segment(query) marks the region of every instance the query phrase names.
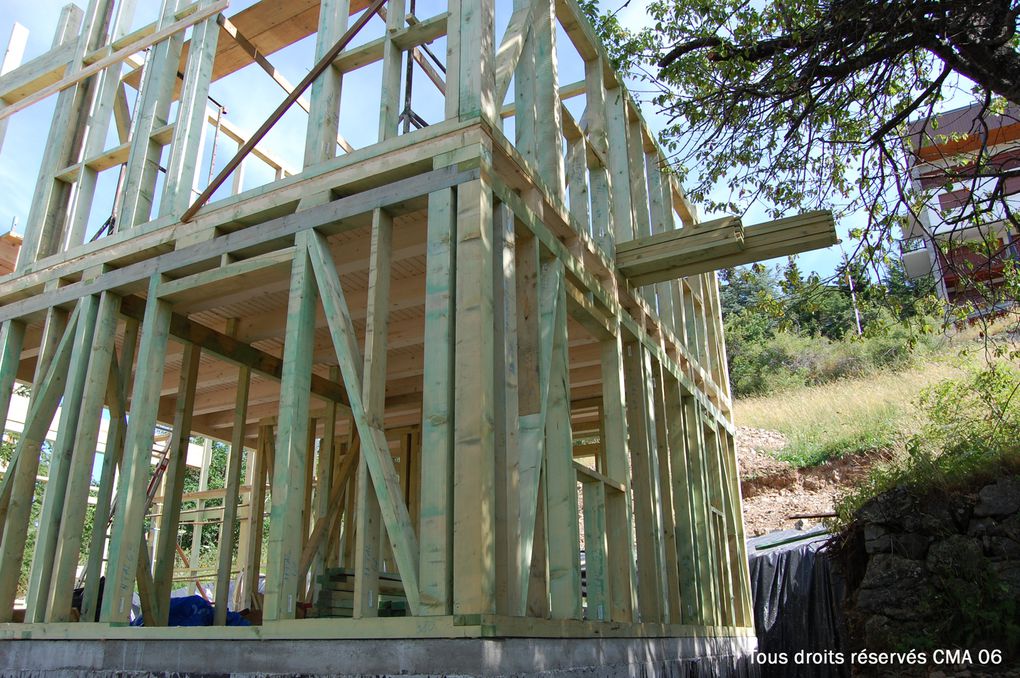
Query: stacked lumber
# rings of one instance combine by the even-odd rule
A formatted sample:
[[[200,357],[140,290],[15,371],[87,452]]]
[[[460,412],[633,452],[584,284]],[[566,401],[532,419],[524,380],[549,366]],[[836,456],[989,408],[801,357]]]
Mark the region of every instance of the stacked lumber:
[[[345,568],[331,568],[318,578],[321,588],[316,602],[315,613],[316,617],[353,617],[354,605],[355,575],[353,571]],[[378,607],[378,617],[392,617],[405,616],[409,613],[402,583],[398,575],[380,572],[378,587],[379,596]]]
[[[728,216],[693,226],[619,243],[616,248],[616,263],[622,274],[636,287],[698,274],[827,247],[838,243],[833,216],[830,211],[815,211],[744,228],[739,217]]]

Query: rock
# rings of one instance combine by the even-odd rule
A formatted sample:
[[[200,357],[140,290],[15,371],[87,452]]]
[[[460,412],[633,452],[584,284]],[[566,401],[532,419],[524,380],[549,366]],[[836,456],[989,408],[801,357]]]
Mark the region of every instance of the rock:
[[[1020,600],[1020,562],[1014,561],[1007,561],[1003,562],[994,562],[990,564],[992,570],[995,574],[1005,590],[1005,595],[1009,596],[1015,600]]]
[[[995,534],[998,532],[999,527],[996,521],[988,517],[983,518],[975,518],[970,520],[967,532],[968,536],[977,537],[982,537]]]
[[[988,516],[1001,516],[1013,514],[1020,511],[1020,477],[1014,476],[1000,479],[996,483],[983,487],[979,493],[979,500],[974,510],[974,515],[981,517]]]
[[[957,534],[933,543],[929,548],[926,560],[927,568],[932,574],[946,578],[972,580],[977,578],[987,571],[987,565],[981,544],[974,538]]]
[[[866,525],[864,530],[865,538],[865,549],[869,554],[884,553],[892,553],[916,560],[924,560],[930,543],[930,538],[923,535],[911,533],[890,533],[880,526],[874,525]]]
[[[892,554],[879,553],[871,557],[858,591],[856,605],[858,612],[877,614],[899,620],[924,619],[928,614],[929,601],[932,590],[926,579],[923,565],[919,561]]]

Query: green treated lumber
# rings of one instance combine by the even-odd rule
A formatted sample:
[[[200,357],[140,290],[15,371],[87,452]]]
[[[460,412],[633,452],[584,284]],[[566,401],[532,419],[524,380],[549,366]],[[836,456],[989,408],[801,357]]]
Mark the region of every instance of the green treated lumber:
[[[686,277],[782,256],[789,256],[806,251],[828,247],[839,242],[831,212],[819,211],[743,228],[743,240],[728,240],[695,248],[681,240],[674,241],[676,246],[664,245],[659,248],[655,258],[647,257],[641,266],[631,269],[621,261],[621,270],[631,283],[638,286],[682,277]],[[636,257],[639,251],[631,250],[627,257]],[[691,228],[692,239],[697,238],[698,231]],[[619,261],[621,254],[618,246],[617,255]]]
[[[64,508],[53,560],[53,571],[46,607],[45,622],[70,621],[70,601],[75,583],[75,572],[81,552],[82,534],[104,403],[106,399],[114,351],[120,298],[108,292],[102,294],[98,306],[96,325],[90,352],[79,421],[70,463]],[[105,529],[105,525],[93,525],[94,530]]]
[[[608,136],[608,147],[609,169],[612,186],[613,226],[612,241],[618,244],[635,238],[635,208],[631,194],[631,180],[630,175],[626,104],[627,96],[625,89],[620,85],[606,90],[605,96],[606,118],[606,128]]]
[[[518,57],[512,79],[514,84],[514,122],[515,146],[522,158],[532,166],[538,166],[538,124],[536,78],[536,49],[535,42],[528,33],[520,46],[521,53]],[[533,0],[514,0],[513,6],[515,14],[528,13],[529,23],[531,22],[531,14],[537,3]]]
[[[514,4],[514,10],[496,53],[496,70],[494,94],[494,100],[501,104],[506,96],[509,86],[522,55],[533,23],[533,14],[537,3],[530,0],[517,0]]]
[[[241,462],[244,455],[244,443],[251,375],[251,368],[241,367],[238,375],[236,401],[230,450],[226,472],[226,491],[223,501],[223,514],[220,532],[217,573],[215,590],[214,625],[225,625],[228,607],[230,574],[234,548],[234,526],[237,521],[239,490],[241,479]]]
[[[606,495],[607,489],[604,483],[587,480],[584,476],[580,476],[582,482],[583,504],[583,516],[585,540],[585,575],[587,606],[587,619],[598,621],[607,621],[610,615],[609,584],[607,553]]]
[[[701,421],[701,412],[698,404],[691,396],[685,396],[683,400],[684,414],[684,423],[687,439],[687,457],[688,483],[690,488],[695,545],[694,553],[696,557],[698,572],[698,622],[707,625],[715,624],[717,620],[715,612],[716,588],[712,553],[713,545],[710,535],[710,521],[709,500],[704,470],[704,433]]]
[[[664,552],[665,596],[665,623],[680,623],[681,617],[679,559],[676,538],[670,446],[674,441],[669,437],[670,429],[675,426],[682,413],[668,407],[665,398],[665,390],[668,386],[665,382],[665,373],[657,361],[652,364],[652,394],[654,402],[656,437],[656,464],[658,471],[657,501],[659,518],[662,523],[662,548]]]
[[[457,194],[455,404],[455,436],[453,482],[454,504],[454,614],[476,614],[493,612],[496,603],[494,502],[495,498],[494,439],[496,411],[493,398],[495,353],[493,297],[492,196],[489,186],[483,179],[459,185]],[[484,0],[477,4],[492,9],[490,0]],[[463,94],[467,83],[462,81],[460,85]]]
[[[357,426],[361,442],[361,449],[380,505],[381,513],[394,553],[412,611],[416,614],[419,606],[418,587],[418,546],[403,495],[383,431],[370,423],[362,396],[362,365],[349,311],[332,258],[322,236],[312,231],[307,236],[306,246],[314,272],[341,372],[349,395],[351,412]]]
[[[669,449],[674,517],[675,545],[677,549],[681,611],[680,623],[689,624],[696,623],[698,619],[698,574],[694,533],[694,522],[692,514],[691,481],[688,470],[687,447],[687,435],[680,389],[677,382],[666,375],[663,386],[665,407],[670,416],[667,426]]]
[[[131,135],[133,140],[124,171],[122,201],[115,229],[121,231],[149,221],[152,213],[161,155],[165,146],[153,137],[157,130],[167,125],[177,80],[177,73],[184,41],[183,32],[175,32],[164,40],[153,45],[146,56],[145,73],[136,103]],[[201,92],[197,89],[190,93],[195,97],[191,103],[184,101],[185,125],[190,128],[190,136],[201,132],[192,126],[197,124],[190,117],[199,115],[193,108],[202,107],[203,118],[205,101],[197,99]],[[175,25],[175,13],[180,0],[169,0],[162,5],[162,13],[158,20],[158,29],[169,29]],[[190,197],[192,182],[188,183],[179,190]],[[187,176],[178,168],[175,173],[183,180]],[[184,143],[197,144],[197,137],[193,136]],[[193,41],[191,47],[194,53],[200,51]],[[213,24],[213,32],[218,34],[218,28]],[[200,88],[208,84],[195,83]],[[170,186],[169,191],[177,190]]]
[[[453,189],[445,189],[429,195],[427,237],[424,349],[429,358],[425,363],[423,376],[420,521],[420,579],[421,615],[446,615],[452,613],[452,530],[452,487],[448,480],[452,475],[453,453],[454,393],[453,365],[455,296],[455,194]]]
[[[256,607],[258,596],[259,571],[261,562],[265,506],[267,471],[269,467],[267,450],[272,438],[272,427],[260,424],[257,442],[252,461],[254,468],[252,475],[252,489],[250,494],[248,518],[250,534],[247,551],[238,557],[244,559],[245,567],[244,592],[247,597],[239,603],[239,608]]]
[[[89,122],[84,131],[81,158],[95,158],[105,151],[111,118],[119,123],[124,114],[117,97],[122,91],[120,74],[121,64],[117,63],[96,75],[98,82]],[[88,163],[83,163],[75,187],[69,218],[69,233],[66,240],[68,248],[81,245],[84,241],[93,206],[99,171]],[[131,25],[138,0],[128,0],[118,3],[111,21],[110,40],[114,41],[123,37]],[[126,133],[120,142],[127,142]],[[127,108],[126,99],[122,104]]]
[[[366,423],[377,431],[385,427],[385,395],[387,344],[389,320],[389,295],[391,279],[392,218],[381,210],[373,212],[365,337],[365,350],[361,384]],[[355,617],[378,616],[378,577],[383,546],[380,542],[381,500],[370,482],[369,460],[364,453],[359,460],[359,490],[357,508],[357,527]],[[380,118],[380,135],[388,134],[388,125],[391,121],[395,134],[397,119],[387,120],[385,109]],[[379,452],[389,457],[388,443]],[[390,63],[392,69],[400,65]],[[386,57],[392,62],[393,54]]]
[[[126,264],[93,280],[84,280],[62,286],[47,293],[17,300],[0,306],[0,322],[47,309],[55,305],[70,303],[84,296],[144,281],[156,272],[167,273],[193,265],[221,260],[224,254],[229,255],[294,235],[301,231],[328,225],[331,232],[355,229],[348,218],[369,212],[377,207],[392,205],[479,178],[480,168],[461,170],[456,167],[444,167],[347,196],[328,203],[276,218],[171,252],[138,262]]]
[[[22,271],[38,259],[56,253],[59,249],[71,186],[55,178],[56,170],[68,164],[69,157],[78,151],[76,136],[83,121],[85,89],[76,87],[60,92],[56,100],[53,115],[38,171],[36,187],[26,220],[23,243],[16,266],[16,271]],[[91,20],[95,18],[96,3],[92,2],[89,7],[90,13],[88,17],[77,6],[69,4],[62,9],[53,43],[54,48],[67,44],[71,49],[69,64],[72,68],[79,64],[95,26]],[[26,99],[0,109],[0,118],[12,115],[18,107],[27,105]]]
[[[540,491],[542,469],[545,463],[546,432],[548,419],[552,365],[555,347],[557,319],[560,315],[559,301],[563,296],[564,275],[562,266],[549,262],[544,266],[538,265],[537,241],[534,265],[538,267],[537,284],[537,307],[531,310],[537,314],[536,343],[537,363],[532,371],[537,384],[535,399],[539,411],[522,415],[520,421],[520,470],[519,474],[521,535],[519,570],[519,590],[518,613],[522,615],[527,608],[535,544],[539,539],[537,526],[539,502],[544,502],[544,496]],[[547,532],[543,525],[542,534]]]
[[[661,555],[661,526],[657,503],[657,484],[654,460],[657,448],[654,412],[651,395],[649,356],[639,342],[624,345],[625,384],[628,428],[633,478],[634,517],[636,532],[639,610],[641,622],[661,622],[664,618],[665,591],[663,586],[664,566]]]
[[[449,3],[451,33],[448,37],[448,51],[456,51],[456,58],[448,59],[447,118],[458,117],[463,120],[480,116],[498,128],[498,103],[495,99],[494,0],[456,0]]]
[[[631,476],[629,456],[627,399],[625,385],[622,334],[618,329],[616,336],[601,343],[603,414],[603,448],[606,465],[604,471],[608,477],[623,484],[625,492],[607,492],[606,503],[606,518],[610,599],[610,618],[614,621],[634,621],[637,607],[635,562],[632,556],[633,533],[632,518]]]
[[[82,601],[81,618],[87,621],[97,620],[99,588],[106,543],[108,522],[111,513],[115,479],[122,458],[127,426],[126,414],[127,390],[131,382],[134,359],[140,324],[133,319],[126,319],[119,368],[117,355],[112,356],[109,377],[107,381],[106,400],[110,415],[110,420],[93,521],[93,529],[85,575],[85,587]]]
[[[168,304],[158,299],[159,276],[153,276],[150,283],[138,354],[138,364],[143,367],[136,372],[132,391],[131,406],[117,498],[116,516],[111,535],[108,567],[101,614],[101,621],[123,623],[127,621],[142,547],[144,514],[146,509],[146,481],[150,474],[152,445],[165,363],[164,357],[168,341],[171,310]]]
[[[564,285],[559,285],[555,306],[556,313],[552,329],[553,340],[548,377],[549,381],[545,435],[546,440],[544,462],[547,539],[550,545],[548,554],[550,611],[553,619],[581,619],[581,592],[576,475],[573,464],[570,412],[569,366],[566,307]],[[563,269],[559,261],[554,259],[557,270]]]
[[[508,614],[515,609],[519,598],[517,569],[520,534],[520,492],[519,488],[520,448],[519,442],[520,420],[518,363],[516,238],[514,214],[508,205],[499,202],[494,210],[493,291],[495,363],[495,392],[494,411],[499,415],[495,417],[496,515],[497,532],[496,561],[507,565],[497,568],[497,608],[501,614]]]
[[[300,586],[298,561],[304,536],[306,532],[301,513],[305,492],[308,428],[316,294],[316,284],[306,244],[310,234],[302,233],[296,241],[294,262],[292,266],[281,390],[280,412],[273,475],[269,551],[266,580],[264,618],[268,620],[295,619]]]
[[[3,323],[0,333],[0,421],[5,427],[8,417],[9,411],[23,347],[26,327],[25,323],[19,320],[10,320]]]
[[[535,71],[534,75],[536,120],[537,166],[539,177],[549,186],[560,203],[564,202],[564,159],[561,151],[563,138],[563,125],[558,84],[558,69],[556,47],[556,23],[553,0],[532,0],[535,4],[534,23],[531,34],[534,43]]]
[[[215,14],[192,26],[186,65],[179,99],[173,138],[159,211],[161,215],[180,215],[189,205],[200,174],[198,167],[201,161],[204,135],[207,118],[208,98],[220,29]],[[199,0],[199,10],[206,9],[216,4],[216,0]]]
[[[49,592],[61,521],[63,513],[74,443],[82,410],[89,360],[96,329],[96,319],[99,308],[99,298],[89,296],[81,302],[81,313],[74,339],[63,397],[60,402],[60,415],[57,426],[57,435],[51,452],[49,469],[36,538],[36,549],[32,561],[32,572],[29,577],[29,589],[25,599],[25,621],[42,622],[46,617],[46,603]]]
[[[0,543],[0,603],[0,623],[11,621],[31,509],[33,503],[41,446],[54,416],[67,380],[73,345],[81,313],[80,307],[76,307],[53,354],[45,375],[34,386],[24,429],[12,457],[13,470],[6,474],[3,483],[3,494],[10,498],[5,500],[5,512],[0,517],[0,524],[4,525],[3,537]]]
[[[304,165],[309,166],[336,156],[337,140],[339,132],[340,100],[342,85],[342,69],[330,67],[312,82],[306,138]],[[350,0],[323,0],[320,4],[315,53],[316,60],[320,60],[347,31],[350,11]]]
[[[383,63],[381,83],[379,129],[378,140],[382,141],[397,136],[399,119],[401,112],[402,49],[394,41],[394,35],[404,28],[406,13],[406,3],[401,1],[387,3],[386,32],[383,48]]]
[[[147,623],[151,625],[164,626],[168,623],[169,605],[174,567],[177,555],[180,514],[191,434],[191,427],[202,348],[187,342],[183,351],[174,412],[173,431],[169,449],[169,463],[164,475],[162,512],[159,521],[159,539],[155,549],[153,574],[157,612],[157,618]]]

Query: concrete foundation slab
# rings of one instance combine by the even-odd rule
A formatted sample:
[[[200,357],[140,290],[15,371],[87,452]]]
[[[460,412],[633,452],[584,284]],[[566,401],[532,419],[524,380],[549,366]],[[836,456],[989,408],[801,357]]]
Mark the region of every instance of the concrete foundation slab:
[[[759,675],[752,659],[756,641],[752,638],[558,639],[513,639],[290,640],[239,641],[205,640],[25,640],[0,642],[0,676],[26,678],[57,676],[362,676],[457,676],[630,677],[684,678],[695,676],[745,677]]]

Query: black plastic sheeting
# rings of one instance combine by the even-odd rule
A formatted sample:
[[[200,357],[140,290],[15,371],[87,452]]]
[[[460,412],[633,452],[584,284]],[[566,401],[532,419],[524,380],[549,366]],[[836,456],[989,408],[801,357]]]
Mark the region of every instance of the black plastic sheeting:
[[[748,554],[756,633],[758,639],[760,664],[763,678],[774,676],[811,678],[850,676],[849,666],[825,662],[818,654],[804,658],[803,653],[842,653],[847,656],[848,641],[843,613],[846,585],[844,578],[832,569],[830,560],[825,553],[828,534],[821,530],[809,532],[791,529],[748,540]],[[780,663],[780,657],[785,657],[785,663]]]

